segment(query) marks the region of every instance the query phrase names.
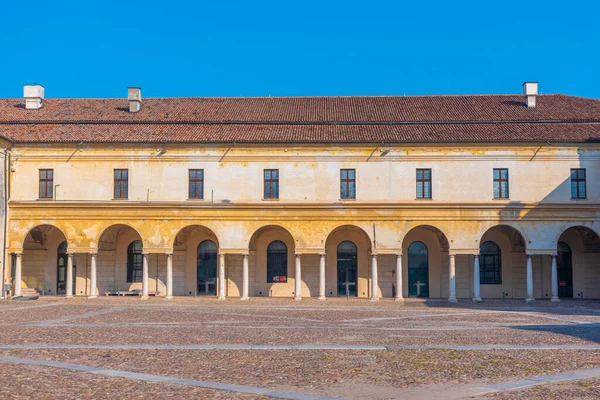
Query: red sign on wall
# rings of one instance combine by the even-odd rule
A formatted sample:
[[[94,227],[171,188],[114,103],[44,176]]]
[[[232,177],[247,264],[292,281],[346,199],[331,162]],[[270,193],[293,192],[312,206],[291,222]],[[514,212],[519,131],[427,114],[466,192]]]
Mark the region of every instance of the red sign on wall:
[[[566,287],[566,281],[560,281],[559,284],[560,287]]]

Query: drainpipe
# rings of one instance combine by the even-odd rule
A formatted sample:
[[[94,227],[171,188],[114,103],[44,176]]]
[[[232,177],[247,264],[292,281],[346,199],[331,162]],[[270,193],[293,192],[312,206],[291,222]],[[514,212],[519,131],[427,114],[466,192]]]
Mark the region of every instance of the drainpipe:
[[[0,299],[6,299],[4,290],[6,275],[6,264],[8,259],[7,248],[7,240],[8,226],[7,222],[8,218],[8,200],[10,195],[8,186],[10,183],[9,177],[10,173],[10,150],[14,147],[14,142],[10,141],[10,146],[4,149],[4,191],[4,211],[3,220],[4,226],[3,251],[3,255],[0,284],[1,288]]]

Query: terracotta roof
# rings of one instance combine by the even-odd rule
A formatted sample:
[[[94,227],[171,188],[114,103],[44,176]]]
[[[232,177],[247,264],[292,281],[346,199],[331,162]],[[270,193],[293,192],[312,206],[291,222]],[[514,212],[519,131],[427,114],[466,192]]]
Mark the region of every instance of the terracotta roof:
[[[127,99],[46,99],[40,110],[25,110],[24,99],[0,99],[0,135],[18,142],[299,142],[423,142],[566,141],[573,142],[600,141],[600,100],[561,95],[539,95],[536,108],[526,108],[523,95],[470,95],[454,96],[307,97],[243,98],[148,98],[143,100],[141,112],[129,113]]]

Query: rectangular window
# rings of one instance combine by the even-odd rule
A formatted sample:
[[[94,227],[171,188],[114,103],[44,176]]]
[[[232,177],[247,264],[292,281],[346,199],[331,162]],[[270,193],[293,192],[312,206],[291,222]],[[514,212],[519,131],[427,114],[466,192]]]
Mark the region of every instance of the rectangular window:
[[[128,169],[114,169],[114,199],[128,199]]]
[[[509,198],[508,169],[493,169],[493,195],[495,199]]]
[[[571,199],[586,199],[586,168],[575,168],[571,170]]]
[[[340,199],[356,199],[356,179],[355,169],[341,169],[340,180]]]
[[[431,169],[416,169],[416,191],[418,199],[432,199],[431,173]]]
[[[53,169],[39,169],[39,198],[44,199],[53,198]]]
[[[277,169],[264,169],[264,199],[279,199],[279,174]]]
[[[189,199],[203,199],[203,194],[204,186],[203,188],[204,178],[203,169],[189,169]]]

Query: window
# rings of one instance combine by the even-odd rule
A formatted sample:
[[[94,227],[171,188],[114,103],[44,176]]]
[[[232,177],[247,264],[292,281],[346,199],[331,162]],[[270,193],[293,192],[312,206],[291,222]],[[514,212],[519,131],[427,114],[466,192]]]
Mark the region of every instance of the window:
[[[496,243],[488,241],[481,244],[480,249],[479,264],[480,262],[480,284],[502,284],[501,273],[501,265],[500,250]]]
[[[128,247],[127,252],[127,283],[142,282],[143,264],[142,245],[142,241],[136,240],[131,243]]]
[[[114,169],[114,199],[128,199],[128,169]]]
[[[578,168],[576,169],[571,169],[571,199],[586,199],[586,169],[582,168]]]
[[[356,184],[355,179],[356,175],[355,173],[355,169],[341,169],[340,182],[340,199],[356,199]]]
[[[432,199],[431,174],[431,169],[416,169],[417,199]]]
[[[282,241],[272,241],[267,248],[267,283],[280,282],[287,282],[287,247]]]
[[[493,169],[493,195],[495,199],[509,198],[508,170],[509,169]]]
[[[203,199],[203,192],[204,186],[203,188],[204,178],[203,169],[189,169],[189,199]]]
[[[39,169],[39,198],[53,198],[53,169]]]
[[[279,199],[279,175],[277,169],[265,169],[264,172],[264,199]]]

